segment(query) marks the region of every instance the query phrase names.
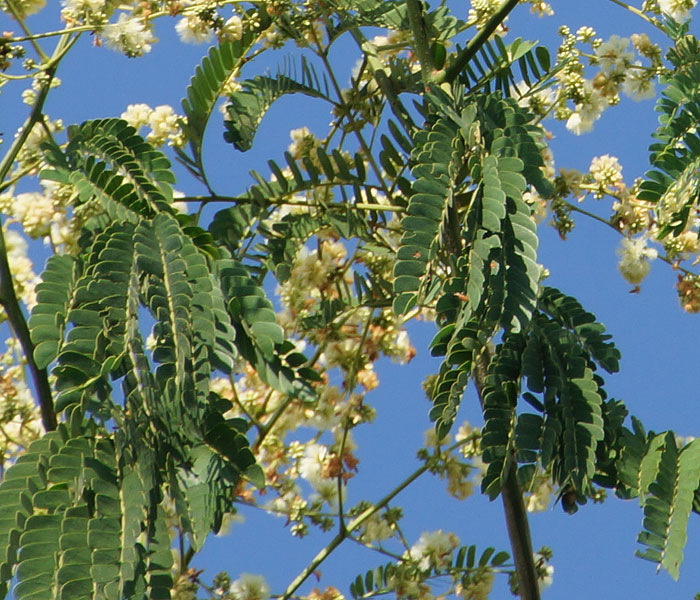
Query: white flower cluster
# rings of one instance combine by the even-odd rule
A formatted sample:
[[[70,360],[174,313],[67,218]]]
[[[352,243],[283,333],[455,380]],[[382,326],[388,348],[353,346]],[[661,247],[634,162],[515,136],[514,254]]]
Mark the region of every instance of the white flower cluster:
[[[299,462],[298,470],[301,477],[311,484],[321,498],[325,499],[333,506],[337,505],[337,483],[335,479],[331,478],[326,475],[329,456],[328,448],[321,444],[313,443],[306,446],[303,456]]]
[[[542,0],[521,0],[521,2],[530,4],[531,8],[531,12],[539,17],[550,16],[554,15],[554,11],[549,3]]]
[[[243,34],[243,22],[240,16],[236,15],[232,15],[223,25],[219,33],[220,38],[225,41],[233,41],[240,40]]]
[[[16,294],[25,304],[30,311],[36,304],[36,293],[35,289],[40,280],[33,270],[33,264],[31,260],[28,256],[28,246],[26,241],[20,233],[12,229],[5,229],[4,234],[8,260],[13,279]]]
[[[457,595],[463,600],[487,600],[492,589],[495,578],[494,574],[490,569],[480,568],[461,581],[458,585],[456,591]]]
[[[545,511],[550,507],[552,500],[552,495],[554,491],[549,476],[540,475],[536,476],[532,486],[532,490],[528,492],[527,499],[527,505],[526,507],[528,512],[541,512]]]
[[[593,191],[594,198],[599,199],[608,194],[620,191],[624,188],[622,172],[622,167],[617,158],[607,154],[597,157],[593,157],[589,170],[590,175],[596,187]]]
[[[106,23],[113,12],[114,8],[117,3],[113,0],[61,0],[62,8],[61,17],[69,24],[75,24],[82,23],[94,25],[102,25]]]
[[[594,29],[586,26],[579,28],[575,34],[564,26],[559,29],[563,39],[558,52],[558,60],[563,67],[557,75],[559,83],[555,96],[554,114],[557,119],[566,120],[567,128],[578,135],[592,130],[594,124],[600,117],[606,108],[619,103],[621,91],[636,101],[654,97],[654,81],[661,67],[661,52],[658,46],[652,43],[645,34],[635,34],[628,38],[613,35],[606,41],[596,38]],[[582,60],[583,56],[588,56],[592,65],[597,65],[600,70],[591,78],[586,78]],[[591,45],[592,53],[584,53],[577,44]],[[650,63],[644,66],[638,56]],[[568,106],[567,102],[574,102],[573,110]]]
[[[46,0],[17,0],[14,4],[19,13],[20,14],[26,16],[38,13],[46,6]],[[0,10],[10,13],[10,11],[5,2],[1,2],[0,5]]]
[[[17,156],[17,165],[20,170],[25,170],[33,175],[39,172],[43,165],[43,154],[40,148],[41,143],[47,140],[50,133],[55,133],[63,130],[63,122],[59,119],[53,120],[47,119],[42,123],[35,123],[32,128],[25,142]],[[14,137],[18,137],[23,132],[23,127],[19,127]]]
[[[65,207],[72,193],[67,187],[50,180],[41,180],[42,192],[26,192],[14,196],[10,193],[0,194],[0,212],[8,216],[7,224],[15,222],[19,223],[27,235],[33,239],[44,238],[45,243],[50,243],[55,250],[60,247],[64,249],[75,242],[77,235],[68,219]]]
[[[102,36],[107,46],[112,49],[123,53],[129,57],[135,57],[140,56],[151,51],[151,44],[157,41],[149,27],[143,20],[137,17],[131,16],[123,11],[119,16],[117,22],[106,26],[102,31]]]
[[[483,27],[487,22],[495,13],[501,7],[502,3],[500,0],[470,0],[470,7],[467,22],[470,25],[474,25],[479,28]],[[505,32],[504,26],[502,23],[498,32],[503,33]]]
[[[541,550],[538,552],[534,553],[534,560],[538,577],[538,584],[540,591],[542,591],[550,586],[553,582],[554,566],[548,563],[551,558],[551,551],[546,551]]]
[[[581,87],[580,100],[577,104],[566,123],[566,127],[571,131],[577,135],[591,131],[595,122],[600,118],[607,104],[605,99],[593,86],[591,81],[585,80]]]
[[[153,109],[147,105],[142,103],[128,106],[126,111],[120,117],[138,131],[142,126],[148,126],[151,130],[146,137],[147,141],[156,146],[161,146],[167,142],[170,146],[181,147],[186,143],[180,124],[182,117],[176,114],[170,105],[160,105]]]

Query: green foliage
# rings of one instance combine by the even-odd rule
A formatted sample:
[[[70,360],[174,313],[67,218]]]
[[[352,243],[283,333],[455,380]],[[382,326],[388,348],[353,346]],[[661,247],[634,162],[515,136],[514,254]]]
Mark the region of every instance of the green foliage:
[[[412,184],[412,193],[401,225],[404,232],[397,255],[397,261],[394,271],[394,291],[396,295],[394,310],[399,314],[405,314],[420,302],[424,292],[421,288],[429,272],[427,266],[438,258],[441,244],[445,243],[445,229],[449,227],[447,220],[449,211],[454,207],[453,194],[461,168],[464,151],[463,143],[458,131],[447,119],[438,117],[428,131],[416,133],[415,149],[411,157],[413,163],[412,174],[416,179]]]
[[[517,90],[519,94],[528,95],[546,87],[556,73],[564,65],[560,64],[553,68],[548,50],[535,42],[524,40],[517,38],[509,44],[505,44],[498,35],[491,40],[487,40],[471,60],[459,78],[461,83],[471,90],[499,91],[506,97],[511,96],[519,83],[524,89]],[[515,68],[516,62],[518,67],[516,72]]]
[[[244,151],[249,150],[252,146],[254,135],[264,116],[274,102],[285,94],[301,93],[307,96],[321,99],[333,103],[329,95],[328,84],[324,81],[323,86],[314,68],[302,56],[301,65],[301,81],[297,80],[296,75],[279,74],[275,77],[265,76],[258,76],[252,79],[241,82],[242,89],[231,94],[226,108],[229,119],[225,120],[226,131],[223,137],[227,142],[231,143],[239,150]]]
[[[170,168],[170,163],[165,155],[147,143],[122,119],[99,119],[68,128],[68,144],[62,149],[52,142],[44,142],[47,163],[52,167],[41,172],[42,178],[65,184],[72,184],[77,190],[76,205],[97,202],[106,215],[113,220],[135,222],[139,215],[151,217],[160,212],[173,213],[171,185],[175,180]]]
[[[475,359],[498,329],[515,333],[528,329],[539,292],[540,269],[536,262],[537,236],[530,212],[522,197],[528,183],[546,195],[551,190],[541,174],[542,159],[535,133],[529,122],[531,118],[511,100],[502,100],[498,94],[480,96],[477,104],[471,104],[460,114],[445,101],[441,105],[454,129],[459,131],[466,156],[460,157],[462,183],[454,194],[465,206],[454,205],[451,224],[445,227],[447,233],[442,237],[451,240],[449,259],[453,274],[444,282],[437,304],[439,331],[432,345],[433,354],[446,356],[434,391],[431,415],[440,436],[449,431]],[[406,224],[420,240],[430,240],[427,224],[411,221]],[[426,249],[417,250],[410,246],[405,251],[402,243],[398,256],[399,261],[412,250],[411,257],[430,256]],[[418,290],[416,280],[420,282],[419,263],[414,258],[416,276],[410,281],[411,289]],[[413,185],[424,185],[425,176]]]
[[[672,431],[656,434],[652,432],[646,433],[638,420],[633,419],[634,431],[624,430],[616,465],[620,478],[617,493],[623,497],[638,497],[644,514],[643,527],[636,540],[646,548],[636,551],[637,556],[656,563],[668,571],[674,579],[678,579],[680,566],[683,560],[683,549],[686,543],[688,522],[694,503],[695,496],[700,485],[700,445],[696,439],[680,447]]]
[[[46,368],[57,356],[64,337],[68,309],[74,302],[73,296],[80,263],[68,255],[56,255],[49,258],[42,276],[42,281],[37,287],[37,305],[30,319],[29,324],[32,340],[35,345],[34,358],[39,368]]]
[[[53,179],[84,177],[94,185],[84,187],[81,203],[99,199],[113,223],[95,220],[78,257],[58,256],[51,258],[37,290],[37,303],[30,320],[30,331],[41,366],[52,365],[58,393],[56,407],[74,424],[39,441],[21,459],[35,465],[37,485],[22,475],[22,461],[10,469],[0,487],[15,485],[15,472],[30,489],[29,495],[16,496],[25,512],[6,525],[16,547],[8,556],[10,572],[19,550],[17,597],[33,597],[40,580],[47,597],[91,598],[90,577],[105,587],[104,597],[169,597],[170,540],[159,503],[165,489],[175,501],[180,524],[195,549],[200,548],[209,530],[218,531],[241,476],[260,486],[265,482],[248,445],[245,421],[224,419],[229,403],[213,402],[209,386],[213,368],[230,369],[240,354],[256,361],[257,368],[286,383],[285,390],[311,395],[307,384],[299,380],[297,366],[306,360],[290,349],[263,294],[255,285],[234,285],[232,298],[220,283],[231,284],[208,253],[193,242],[203,239],[199,230],[171,215],[168,162],[119,120],[92,122],[72,130],[67,150],[46,145],[53,169],[47,174]],[[24,560],[24,546],[35,544],[34,536],[55,536],[55,544],[42,549],[41,559]],[[146,350],[142,331],[152,322],[154,349]],[[69,471],[52,470],[66,452],[72,456]],[[121,426],[113,440],[102,425],[111,420]],[[74,525],[83,537],[60,537]],[[86,416],[91,438],[86,438],[80,423]],[[121,381],[122,405],[111,381]]]
[[[109,598],[167,598],[172,584],[170,569],[172,562],[168,532],[163,523],[164,514],[157,504],[157,496],[150,495],[146,477],[138,463],[131,465],[122,461],[113,442],[92,428],[72,432],[62,424],[58,430],[33,443],[3,477],[0,492],[8,518],[0,520],[0,536],[7,544],[0,570],[3,598],[13,569],[17,580],[13,592],[16,599],[77,599],[98,597]]]
[[[456,580],[461,580],[464,587],[467,589],[472,578],[477,578],[480,572],[489,567],[501,568],[510,558],[508,553],[502,551],[497,553],[493,547],[486,548],[477,559],[477,549],[475,545],[459,547],[444,563],[438,566],[432,565],[426,569],[422,569],[417,565],[409,562],[389,563],[368,571],[363,575],[358,575],[350,586],[350,594],[355,600],[359,600],[392,593],[400,589],[403,581],[410,581],[415,571],[421,571],[422,578],[434,578],[444,576],[448,576]]]
[[[698,197],[697,172],[700,162],[700,137],[695,126],[700,109],[700,87],[698,83],[700,74],[700,49],[697,39],[690,34],[677,39],[674,49],[669,50],[668,57],[675,69],[663,80],[666,85],[657,103],[657,111],[661,113],[659,120],[660,125],[653,137],[658,140],[649,147],[651,170],[646,173],[646,178],[641,185],[639,198],[654,203],[663,218],[661,236],[670,234],[677,235],[685,230]]]
[[[56,411],[62,424],[31,445],[4,474],[0,487],[0,598],[16,577],[15,598],[170,598],[172,531],[178,529],[185,554],[199,550],[210,532],[218,532],[244,482],[263,488],[267,476],[253,455],[278,434],[272,430],[287,408],[311,413],[330,374],[323,365],[323,343],[345,329],[360,330],[374,348],[343,348],[347,408],[332,416],[344,422],[342,450],[354,421],[372,418],[357,391],[360,370],[370,371],[384,341],[373,331],[383,319],[391,336],[422,309],[434,310],[438,329],[430,350],[443,360],[431,391],[431,416],[439,439],[450,432],[469,381],[473,379],[482,407],[483,492],[495,500],[513,473],[524,490],[543,475],[556,486],[569,513],[605,485],[622,498],[639,498],[644,514],[639,554],[678,577],[691,510],[700,511],[700,441],[679,447],[673,433],[647,434],[637,419],[626,429],[623,402],[607,398],[601,371],[618,372],[620,355],[603,326],[573,298],[541,284],[537,231],[527,193],[553,197],[543,155],[547,144],[537,118],[518,102],[549,87],[566,60],[553,65],[546,48],[519,38],[506,45],[498,36],[479,42],[460,74],[446,75],[465,55],[452,38],[469,27],[442,5],[432,10],[397,0],[343,0],[311,6],[256,6],[248,11],[240,40],[214,45],[197,68],[182,102],[185,118],[180,125],[190,150],[174,149],[178,158],[208,191],[201,203],[231,200],[202,230],[198,214],[180,215],[173,205],[174,176],[169,160],[122,119],[97,119],[68,128],[65,145],[46,136],[42,177],[71,192],[70,207],[83,229],[75,255],[54,255],[47,263],[28,325],[35,368],[50,370],[55,397],[41,400]],[[663,27],[675,41],[650,160],[652,166],[638,196],[656,206],[662,236],[684,232],[698,205],[700,45],[685,27],[668,22]],[[224,139],[239,151],[249,151],[264,117],[276,101],[291,93],[326,102],[334,119],[327,138],[282,161],[268,160],[269,174],[251,171],[252,184],[235,196],[218,196],[208,181],[203,162],[203,139],[218,100],[227,97]],[[464,589],[507,561],[507,553],[470,546],[427,568],[408,557],[359,575],[349,590],[356,600],[398,591],[402,582],[445,577]],[[327,277],[305,314],[285,329],[267,290],[292,280],[300,248],[313,239],[345,239],[352,256]],[[240,79],[243,67],[263,49],[259,43],[274,18],[276,33],[306,49],[297,63],[290,60],[276,73]],[[331,46],[347,31],[365,54],[349,90],[341,90],[328,60]],[[241,373],[265,387],[267,398],[251,410],[219,395],[211,380],[221,373],[232,382]],[[396,41],[384,47],[366,40],[363,29],[377,25],[397,31]],[[352,468],[352,457],[338,452],[338,486]],[[418,71],[411,62],[427,51],[436,72]],[[413,111],[402,103],[407,93],[420,98]],[[298,341],[310,342],[312,360],[298,350]],[[228,417],[234,403],[246,418]],[[215,7],[197,15],[213,19]]]
[[[244,63],[248,53],[257,40],[257,32],[245,31],[240,40],[222,43],[218,46],[212,46],[193,76],[187,89],[186,98],[182,100],[182,106],[186,116],[186,121],[183,125],[183,131],[187,137],[192,155],[189,156],[182,151],[178,151],[178,156],[183,163],[192,173],[201,178],[203,178],[202,147],[205,130],[215,106],[230,80],[235,77]]]

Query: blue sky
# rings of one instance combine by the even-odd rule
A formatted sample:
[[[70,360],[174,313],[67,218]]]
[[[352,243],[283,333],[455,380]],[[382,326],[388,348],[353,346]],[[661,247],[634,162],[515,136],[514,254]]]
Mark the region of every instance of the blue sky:
[[[617,272],[615,251],[620,239],[616,232],[582,217],[565,243],[552,228],[541,226],[540,261],[551,270],[550,283],[576,297],[605,323],[623,354],[621,373],[607,379],[608,394],[624,400],[629,410],[655,431],[671,429],[684,436],[700,432],[696,341],[700,317],[681,312],[674,288],[676,276],[668,266],[658,261],[637,295]],[[633,555],[642,515],[636,502],[610,499],[604,505],[587,505],[570,517],[558,507],[531,517],[534,546],[548,545],[554,549],[554,583],[543,596],[548,599],[584,600],[593,597],[690,598],[700,590],[700,531],[698,515],[692,515],[685,562],[679,583]],[[142,59],[127,59],[104,48],[91,48],[91,38],[87,35],[63,63],[58,74],[64,84],[50,95],[47,112],[69,124],[91,118],[119,115],[129,103],[171,104],[177,109],[191,75],[207,47],[180,45],[168,21],[156,30],[161,41]],[[411,330],[418,355],[408,368],[386,363],[378,370],[383,384],[368,398],[377,406],[377,423],[354,434],[359,446],[360,470],[349,492],[350,504],[362,498],[377,499],[417,466],[415,451],[428,427],[428,404],[419,386],[425,375],[437,371],[437,362],[429,357],[426,347],[434,332],[432,324],[423,324]],[[211,575],[225,568],[234,578],[241,572],[264,573],[274,592],[279,592],[330,538],[315,533],[300,541],[283,528],[283,521],[255,509],[244,509],[245,524],[234,525],[229,536],[212,539],[196,562]],[[590,134],[576,137],[551,120],[546,123],[555,135],[552,144],[557,165],[586,171],[593,156],[609,153],[619,157],[627,184],[644,172],[650,135],[658,123],[652,100],[637,103],[624,98],[620,106],[607,111]],[[456,532],[463,543],[509,550],[500,501],[493,502],[476,495],[461,503],[448,499],[441,484],[427,475],[398,498],[405,511],[404,528],[409,540],[416,540],[422,531],[440,528]],[[265,160],[280,157],[289,143],[289,130],[306,124],[322,132],[328,119],[306,100],[284,99],[265,118],[253,150],[244,156],[222,143],[215,122],[211,127],[205,155],[216,165],[212,173],[216,188],[235,192],[248,184],[247,170],[254,167],[266,173]],[[580,25],[591,25],[604,40],[611,34],[653,33],[645,23],[606,0],[553,3],[557,15],[542,20],[529,16],[527,7],[518,7],[509,21],[511,36],[542,40],[553,52],[558,25],[567,24],[575,31]],[[379,557],[350,545],[339,550],[322,567],[322,586],[333,585],[345,593],[355,575],[384,561]],[[9,84],[0,94],[0,128],[7,142],[27,111],[18,101],[20,86]],[[481,423],[475,394],[467,394],[459,418]],[[57,27],[54,6],[28,22],[38,30]],[[587,208],[607,218],[611,212],[609,200],[588,203]],[[188,193],[203,192],[182,176],[177,188]],[[493,598],[510,597],[501,580],[493,592]],[[335,60],[341,61],[352,45],[337,47]],[[466,2],[454,5],[456,13],[464,18],[468,7]],[[5,15],[0,16],[0,29],[14,29]],[[39,248],[34,258],[41,264],[43,253]],[[354,53],[346,66],[348,72],[356,57]]]

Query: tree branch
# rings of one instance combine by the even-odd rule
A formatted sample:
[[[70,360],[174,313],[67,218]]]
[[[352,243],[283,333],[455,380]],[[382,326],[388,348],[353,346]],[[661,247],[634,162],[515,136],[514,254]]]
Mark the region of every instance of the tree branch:
[[[528,519],[521,490],[517,480],[516,463],[512,459],[508,464],[506,474],[501,493],[507,527],[517,575],[519,594],[522,600],[540,600],[539,586],[533,553]],[[482,392],[485,380],[487,367],[490,361],[490,353],[485,349],[475,358],[472,376],[483,409],[483,397]]]
[[[479,30],[466,47],[448,67],[440,74],[436,77],[437,83],[447,82],[452,83],[486,41],[514,8],[518,4],[519,0],[506,0],[498,10],[488,21],[483,28]]]
[[[33,356],[34,346],[31,340],[27,323],[16,296],[6,250],[4,235],[0,226],[0,303],[5,310],[10,324],[21,344],[35,387],[39,403],[43,426],[46,431],[53,431],[58,426],[50,387],[46,370],[38,367]]]
[[[42,424],[46,431],[56,430],[57,421],[50,387],[46,370],[38,367],[34,359],[34,345],[31,339],[26,319],[19,304],[15,291],[7,254],[7,250],[2,227],[0,227],[0,303],[6,311],[10,325],[18,338],[23,349],[36,391],[42,417]],[[41,120],[43,105],[46,99],[56,68],[56,64],[52,64],[46,71],[47,76],[41,85],[30,114],[23,125],[22,129],[0,163],[0,181],[3,181],[10,171],[15,160],[31,132],[35,124]]]

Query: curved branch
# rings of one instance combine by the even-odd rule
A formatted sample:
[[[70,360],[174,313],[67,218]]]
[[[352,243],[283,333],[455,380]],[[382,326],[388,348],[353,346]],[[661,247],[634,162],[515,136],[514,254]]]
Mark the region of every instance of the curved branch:
[[[35,386],[41,413],[43,427],[47,432],[55,430],[57,426],[57,421],[50,387],[46,370],[38,367],[34,359],[34,345],[31,340],[27,323],[16,296],[9,264],[7,257],[7,252],[3,232],[0,226],[0,303],[6,311],[10,324],[21,344]]]
[[[0,226],[0,303],[6,311],[9,322],[20,342],[27,361],[39,402],[43,426],[46,431],[56,430],[57,420],[54,408],[53,400],[46,370],[38,367],[34,359],[34,345],[31,339],[26,319],[19,304],[14,288],[3,231]],[[0,164],[0,181],[4,180],[35,124],[41,120],[43,105],[46,99],[56,68],[55,64],[46,70],[48,77],[43,81],[38,93],[30,114],[23,125],[21,132],[16,138]]]

